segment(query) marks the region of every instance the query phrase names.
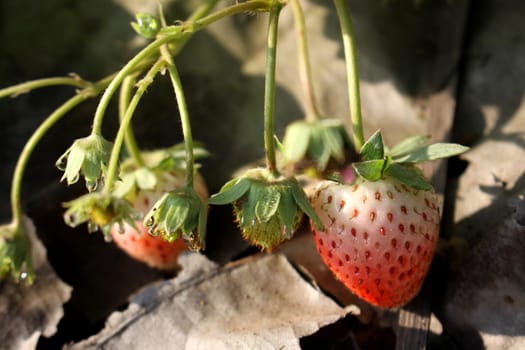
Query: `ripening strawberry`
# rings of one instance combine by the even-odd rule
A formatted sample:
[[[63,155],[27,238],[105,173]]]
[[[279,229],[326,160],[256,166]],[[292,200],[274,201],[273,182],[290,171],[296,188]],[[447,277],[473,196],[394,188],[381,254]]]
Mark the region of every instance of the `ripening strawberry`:
[[[351,185],[327,180],[321,182],[310,199],[312,206],[322,222],[324,230],[312,225],[317,250],[325,263],[342,283],[354,293],[371,304],[385,308],[403,306],[418,294],[428,270],[438,241],[440,216],[438,199],[431,185],[415,164],[460,154],[468,150],[465,146],[448,143],[427,144],[428,136],[410,137],[386,152],[381,134],[378,130],[360,149],[361,162],[352,163],[353,174],[346,168],[341,180],[352,181]]]
[[[147,230],[140,221],[136,221],[137,230],[126,223],[122,235],[115,227],[112,231],[112,239],[115,244],[133,258],[146,264],[151,267],[164,270],[170,270],[175,269],[178,265],[177,261],[178,257],[182,251],[187,250],[187,246],[181,237],[173,242],[168,242],[157,236],[150,235]]]
[[[373,305],[386,308],[393,308],[407,303],[418,293],[429,268],[438,239],[440,216],[438,201],[434,192],[413,189],[392,178],[387,178],[376,181],[358,181],[354,184],[347,185],[327,180],[320,184],[312,198],[312,205],[323,223],[325,230],[319,230],[312,226],[318,252],[326,264],[340,281],[355,294]]]
[[[189,249],[182,238],[177,239],[171,243],[158,236],[152,236],[144,226],[141,218],[135,222],[136,229],[125,222],[122,227],[114,225],[111,231],[112,239],[118,247],[124,251],[130,256],[146,264],[151,267],[164,270],[170,270],[174,269],[178,266],[177,259],[181,252]],[[157,200],[165,193],[180,187],[184,184],[184,171],[180,170],[173,170],[169,172],[163,172],[157,175],[156,183],[153,189],[137,189],[129,193],[126,197],[132,204],[135,210],[142,216],[146,214]],[[194,180],[195,190],[201,199],[207,199],[208,193],[204,180],[200,175],[196,174]]]

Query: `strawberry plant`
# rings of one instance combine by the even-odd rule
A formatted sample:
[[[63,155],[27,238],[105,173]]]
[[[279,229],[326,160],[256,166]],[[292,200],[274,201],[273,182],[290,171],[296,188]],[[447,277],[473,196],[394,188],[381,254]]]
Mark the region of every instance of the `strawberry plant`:
[[[353,33],[346,0],[334,0],[341,26],[346,63],[352,134],[348,134],[339,118],[326,118],[320,113],[315,96],[307,43],[304,14],[299,0],[248,0],[215,10],[216,0],[208,0],[187,19],[168,26],[161,7],[157,16],[140,13],[131,25],[137,34],[150,42],[116,72],[98,81],[89,82],[76,75],[35,80],[0,90],[0,98],[55,85],[66,85],[76,88],[77,92],[42,123],[27,142],[16,165],[11,190],[12,222],[0,227],[0,278],[11,275],[18,280],[21,276],[31,283],[33,273],[30,258],[30,244],[25,231],[20,195],[23,175],[31,154],[46,132],[83,101],[101,96],[95,111],[90,135],[75,140],[55,163],[63,173],[61,180],[71,185],[83,180],[87,193],[64,204],[66,224],[73,227],[86,224],[88,232],[101,231],[107,241],[113,241],[131,256],[156,268],[169,269],[174,267],[179,253],[186,249],[202,251],[206,244],[208,205],[231,205],[242,236],[252,244],[264,250],[271,250],[284,241],[291,238],[305,217],[309,219],[318,250],[324,262],[352,292],[374,305],[388,308],[403,305],[417,294],[429,268],[439,236],[440,206],[432,186],[417,167],[418,163],[456,155],[467,150],[463,146],[445,143],[428,145],[428,138],[423,136],[411,137],[390,149],[384,145],[381,133],[377,132],[364,142]],[[198,31],[226,17],[253,12],[267,12],[268,20],[262,140],[264,144],[265,166],[251,168],[222,186],[219,192],[209,197],[205,182],[199,173],[195,160],[207,153],[193,142],[191,119],[181,78],[176,65],[176,56]],[[293,13],[298,45],[299,69],[304,95],[305,117],[288,125],[281,143],[274,134],[278,24],[280,13],[289,4]],[[167,74],[172,87],[184,140],[183,144],[152,152],[141,150],[135,139],[132,122],[139,104],[155,79]],[[120,125],[113,141],[102,134],[102,127],[109,104],[115,97],[118,101]],[[306,190],[299,178],[312,177],[317,184],[314,191]]]

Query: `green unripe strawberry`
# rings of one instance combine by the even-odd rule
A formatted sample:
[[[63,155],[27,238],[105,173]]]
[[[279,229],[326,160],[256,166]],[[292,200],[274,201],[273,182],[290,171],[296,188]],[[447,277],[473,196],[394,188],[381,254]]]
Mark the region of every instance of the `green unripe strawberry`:
[[[297,228],[304,213],[321,226],[317,217],[313,211],[304,192],[295,178],[288,178],[281,176],[276,176],[266,169],[259,168],[249,170],[242,176],[232,180],[223,186],[220,192],[210,198],[209,203],[217,205],[232,203],[239,227],[242,232],[243,237],[251,243],[264,249],[270,250],[285,240],[290,239]]]

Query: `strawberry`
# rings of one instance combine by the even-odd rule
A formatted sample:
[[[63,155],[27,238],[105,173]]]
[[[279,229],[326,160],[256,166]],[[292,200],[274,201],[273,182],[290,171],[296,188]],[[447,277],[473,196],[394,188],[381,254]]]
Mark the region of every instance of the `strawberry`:
[[[165,193],[184,186],[185,170],[175,168],[168,171],[143,168],[136,169],[131,165],[131,169],[125,170],[129,177],[124,176],[123,184],[125,197],[139,214],[140,218],[134,222],[135,227],[127,223],[120,225],[115,224],[111,230],[111,237],[116,245],[130,256],[154,268],[166,270],[172,270],[178,266],[177,261],[179,254],[188,248],[183,238],[176,239],[172,242],[167,241],[158,236],[151,235],[143,224],[142,219],[155,203]],[[208,196],[207,188],[203,178],[197,173],[194,178],[195,191],[202,200],[207,200]],[[127,183],[135,182],[134,189],[129,189]],[[152,179],[151,186],[146,186],[148,176]],[[148,160],[148,153],[142,155]],[[128,179],[134,177],[133,181]]]
[[[318,252],[327,266],[333,271],[337,278],[355,294],[373,305],[389,308],[405,304],[417,294],[427,273],[438,239],[440,215],[437,197],[433,191],[424,191],[412,189],[391,177],[374,182],[364,181],[351,185],[340,184],[332,181],[324,181],[317,189],[312,199],[312,205],[323,223],[325,230],[319,230],[312,226]]]
[[[350,180],[350,184],[326,180],[319,183],[310,199],[313,207],[325,227],[321,230],[312,225],[316,247],[324,262],[340,281],[355,294],[373,305],[388,308],[404,305],[417,295],[428,271],[438,241],[440,218],[440,207],[436,193],[431,185],[413,164],[463,153],[467,147],[451,144],[423,145],[428,138],[422,137],[413,137],[402,142],[386,154],[381,135],[378,131],[363,146],[360,151],[362,161],[351,165],[356,176],[349,176],[348,168],[343,176]]]
[[[170,270],[174,269],[178,266],[177,261],[178,256],[183,251],[188,249],[182,238],[177,239],[173,242],[168,242],[157,236],[150,235],[147,230],[140,221],[136,221],[136,229],[126,223],[123,227],[123,232],[115,228],[112,232],[112,236],[113,242],[130,256],[135,259],[145,263],[149,266],[157,269]]]
[[[274,174],[266,168],[250,168],[242,175],[226,183],[219,192],[211,196],[209,203],[217,206],[232,203],[237,222],[244,238],[252,244],[266,250],[270,251],[285,240],[291,238],[298,227],[304,214],[308,216],[314,225],[321,229],[322,226],[319,219],[309,204],[308,198],[296,179]]]

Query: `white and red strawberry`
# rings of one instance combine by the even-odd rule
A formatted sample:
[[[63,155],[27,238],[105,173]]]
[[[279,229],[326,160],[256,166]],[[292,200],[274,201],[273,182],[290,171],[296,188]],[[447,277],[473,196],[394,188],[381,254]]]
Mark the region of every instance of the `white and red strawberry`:
[[[141,218],[148,212],[156,201],[165,193],[180,187],[184,185],[184,171],[180,170],[171,170],[173,171],[159,173],[157,177],[157,183],[153,189],[138,189],[134,191],[126,197],[132,204],[135,210],[142,216],[139,220],[135,221],[136,229],[125,222],[121,228],[119,225],[114,225],[111,231],[112,239],[118,247],[124,251],[130,256],[146,264],[151,267],[164,270],[170,270],[175,269],[178,265],[177,260],[181,252],[188,249],[186,244],[182,238],[177,239],[172,242],[165,241],[160,236],[152,236],[144,226]],[[204,200],[208,198],[208,192],[204,180],[200,175],[196,174],[194,181],[195,189],[200,198]]]
[[[327,266],[331,269],[339,280],[355,294],[373,305],[386,308],[396,307],[407,303],[418,293],[429,268],[438,238],[440,217],[438,201],[434,192],[413,189],[392,178],[386,178],[375,182],[361,181],[351,185],[347,185],[325,180],[317,189],[311,200],[313,206],[324,226],[324,231],[312,227],[318,252]]]

